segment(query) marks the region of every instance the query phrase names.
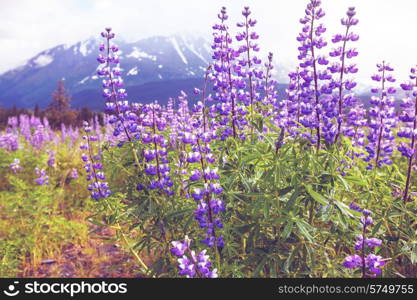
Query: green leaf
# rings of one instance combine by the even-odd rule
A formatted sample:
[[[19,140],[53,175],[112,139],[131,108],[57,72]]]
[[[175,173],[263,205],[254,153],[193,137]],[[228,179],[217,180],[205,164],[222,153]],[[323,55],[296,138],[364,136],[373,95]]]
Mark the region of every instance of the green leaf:
[[[303,220],[297,220],[295,223],[298,228],[303,236],[310,242],[313,242],[313,238],[310,233],[311,232],[306,228],[311,226]],[[312,229],[311,227],[310,229]]]
[[[411,254],[411,257],[410,257],[412,264],[415,264],[417,261],[417,245],[416,243],[413,247]]]
[[[294,222],[292,221],[288,221],[288,222],[285,227],[283,231],[281,236],[283,240],[284,240],[288,239],[289,235],[292,233],[293,225],[294,227]]]
[[[290,192],[292,190],[293,190],[294,187],[290,186],[288,187],[286,187],[282,189],[278,190],[278,194],[279,196],[283,196]]]
[[[260,262],[254,271],[251,277],[253,278],[258,276],[260,272],[266,264],[268,260],[268,256],[265,255]]]
[[[277,273],[278,265],[276,261],[275,262],[275,259],[273,263],[270,263],[270,267],[269,269],[271,278],[276,278],[278,277]]]
[[[335,201],[335,204],[336,206],[342,214],[346,215],[350,217],[356,216],[358,217],[362,216],[362,213],[356,211],[351,209],[345,204],[344,203],[339,201]]]
[[[176,211],[170,214],[169,214],[165,217],[167,220],[174,219],[181,216],[183,217],[194,211],[193,209],[184,209],[182,210]]]
[[[376,234],[380,228],[383,223],[383,221],[378,222],[375,226],[374,226],[372,230],[372,234],[371,234],[372,236],[376,235]]]
[[[318,193],[314,191],[311,185],[307,185],[306,187],[307,191],[314,200],[326,206],[327,204],[328,206],[328,201],[325,197]]]
[[[297,188],[291,196],[286,205],[285,209],[286,211],[290,211],[293,207],[297,198],[300,194],[299,188],[298,190]]]
[[[264,217],[265,219],[269,218],[270,212],[271,207],[269,202],[267,197],[266,199],[265,197],[264,201],[264,205],[263,209]]]
[[[284,264],[284,270],[286,274],[290,273],[289,270],[289,269],[296,254],[298,253],[301,246],[300,244],[299,246],[298,246],[290,252],[290,254]]]
[[[346,181],[354,183],[361,186],[368,186],[368,184],[363,180],[357,177],[353,176],[345,176],[344,178]]]

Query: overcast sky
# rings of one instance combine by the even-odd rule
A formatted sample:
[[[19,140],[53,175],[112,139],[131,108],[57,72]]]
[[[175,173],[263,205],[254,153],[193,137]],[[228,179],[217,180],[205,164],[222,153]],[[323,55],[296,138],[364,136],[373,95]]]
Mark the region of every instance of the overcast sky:
[[[221,6],[226,6],[229,12],[231,28],[241,19],[240,11],[244,5],[250,6],[254,16],[258,21],[257,30],[260,35],[260,45],[263,50],[274,52],[277,63],[288,67],[296,65],[297,47],[296,37],[301,28],[298,19],[303,16],[307,0],[205,0],[32,0],[0,0],[0,73],[21,64],[42,50],[64,43],[71,44],[98,34],[106,26],[110,26],[126,40],[131,41],[154,35],[167,35],[184,32],[202,34],[210,38],[211,27],[216,20],[216,15]],[[405,80],[411,65],[417,63],[417,39],[414,32],[417,27],[417,0],[323,0],[322,6],[327,15],[322,19],[328,29],[326,36],[330,41],[331,36],[342,31],[340,21],[349,6],[356,6],[360,23],[355,29],[360,35],[360,41],[355,43],[360,55],[356,59],[360,69],[359,78],[364,83],[369,83],[368,77],[374,72],[376,62],[385,59],[396,69],[398,79]]]

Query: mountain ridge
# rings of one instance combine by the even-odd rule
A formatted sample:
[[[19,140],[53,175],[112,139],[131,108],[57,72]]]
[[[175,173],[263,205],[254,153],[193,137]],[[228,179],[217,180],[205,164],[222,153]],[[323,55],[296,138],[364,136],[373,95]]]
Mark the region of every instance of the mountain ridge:
[[[84,90],[101,89],[101,81],[96,74],[98,65],[96,58],[99,52],[98,48],[101,41],[95,37],[69,45],[61,44],[41,52],[30,59],[23,65],[0,74],[0,105],[7,107],[16,106],[28,108],[33,108],[37,103],[41,108],[46,107],[50,100],[50,96],[55,89],[58,80],[64,78],[66,88],[75,96]],[[166,37],[156,36],[147,38],[134,42],[127,42],[120,40],[116,42],[120,50],[121,66],[126,87],[142,85],[149,82],[167,81],[183,79],[200,78],[204,75],[205,68],[211,59],[211,51],[209,42],[201,37],[176,35]]]

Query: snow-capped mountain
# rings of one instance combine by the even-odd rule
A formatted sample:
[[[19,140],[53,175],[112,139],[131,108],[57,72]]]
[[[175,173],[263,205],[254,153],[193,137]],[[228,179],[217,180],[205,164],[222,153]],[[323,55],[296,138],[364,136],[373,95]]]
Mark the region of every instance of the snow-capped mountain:
[[[102,41],[98,39],[92,38],[70,46],[60,45],[42,52],[29,60],[23,65],[0,75],[0,105],[7,107],[15,105],[32,109],[36,103],[44,107],[50,102],[51,94],[55,89],[57,82],[60,78],[65,78],[65,86],[73,95],[73,104],[94,107],[88,103],[89,99],[77,99],[78,95],[92,94],[84,91],[97,90],[97,98],[101,93],[101,81],[96,74],[98,64],[96,60],[99,45]],[[164,83],[175,80],[180,82],[189,79],[201,78],[211,58],[210,42],[199,37],[175,35],[167,37],[157,36],[140,40],[132,43],[121,41],[116,41],[120,51],[121,62],[120,66],[123,70],[123,78],[128,91],[130,86],[135,87],[150,83]],[[140,102],[139,95],[130,95],[129,99]],[[98,101],[94,97],[91,101]]]

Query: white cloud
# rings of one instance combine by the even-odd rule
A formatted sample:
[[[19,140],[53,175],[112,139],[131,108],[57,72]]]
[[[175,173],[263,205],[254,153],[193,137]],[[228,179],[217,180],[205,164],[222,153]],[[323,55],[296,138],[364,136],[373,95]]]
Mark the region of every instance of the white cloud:
[[[2,58],[0,62],[0,72],[16,66],[45,49],[60,44],[73,43],[98,34],[106,26],[112,26],[118,35],[128,40],[136,40],[154,35],[168,35],[179,32],[196,32],[210,37],[211,27],[215,21],[220,6],[227,6],[230,16],[229,24],[233,29],[236,22],[241,19],[240,11],[245,4],[250,6],[254,16],[258,21],[257,30],[260,35],[260,45],[265,52],[274,51],[277,62],[289,68],[296,65],[297,45],[295,38],[301,27],[297,20],[303,15],[307,0],[246,0],[214,0],[206,1],[184,0],[153,0],[148,2],[133,0],[38,0],[0,0],[0,51]],[[406,79],[408,71],[412,64],[417,63],[417,42],[413,35],[413,29],[417,27],[417,19],[415,15],[417,8],[417,0],[382,1],[378,0],[323,0],[323,7],[327,14],[323,20],[328,29],[327,34],[328,41],[332,35],[341,31],[340,19],[345,13],[348,6],[356,6],[360,22],[356,29],[361,38],[356,44],[360,55],[356,60],[360,69],[358,76],[362,82],[369,82],[368,78],[374,72],[376,62],[384,59],[391,62],[392,66],[396,68],[399,79]]]

